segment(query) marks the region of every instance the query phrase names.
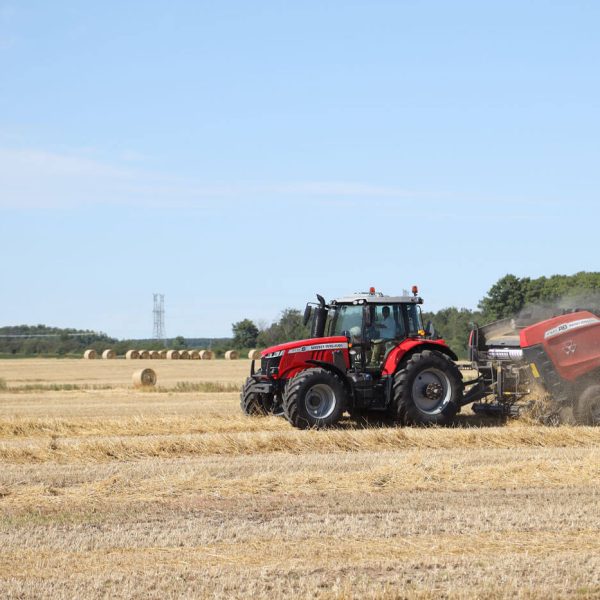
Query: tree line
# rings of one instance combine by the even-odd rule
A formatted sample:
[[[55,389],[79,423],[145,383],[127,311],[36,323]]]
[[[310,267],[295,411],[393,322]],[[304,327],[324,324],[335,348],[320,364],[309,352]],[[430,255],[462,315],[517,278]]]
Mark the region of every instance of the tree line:
[[[154,340],[118,340],[103,333],[83,330],[54,328],[43,325],[0,327],[0,356],[80,356],[86,348],[92,348],[100,352],[109,347],[122,355],[130,348],[154,350],[165,348],[210,348],[220,357],[229,349],[243,350],[253,348],[264,348],[288,341],[307,338],[310,330],[303,324],[303,312],[294,308],[286,308],[273,323],[259,327],[255,322],[247,318],[232,324],[232,337],[215,339],[177,337],[165,342]],[[508,274],[498,280],[488,291],[478,304],[477,309],[447,307],[435,312],[423,312],[424,322],[431,321],[436,331],[462,359],[466,357],[469,332],[474,323],[483,324],[499,319],[516,316],[534,308],[556,309],[567,308],[586,308],[600,314],[600,272],[581,272],[574,275],[555,275],[550,277],[528,278]]]
[[[86,330],[81,330],[70,328],[57,328],[39,324],[34,326],[24,325],[0,327],[0,358],[13,357],[36,356],[58,357],[81,356],[86,349],[93,349],[100,353],[107,348],[111,348],[119,355],[123,355],[130,349],[159,350],[163,349],[210,348],[219,356],[223,355],[226,350],[233,348],[231,338],[187,338],[180,336],[163,341],[152,339],[131,339],[119,340],[102,333]]]

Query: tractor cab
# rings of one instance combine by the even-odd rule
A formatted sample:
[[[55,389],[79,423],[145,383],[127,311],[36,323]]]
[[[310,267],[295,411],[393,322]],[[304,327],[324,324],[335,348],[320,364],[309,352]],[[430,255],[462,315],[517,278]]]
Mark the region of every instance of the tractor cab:
[[[350,370],[368,371],[375,375],[381,372],[389,354],[405,338],[424,338],[426,333],[423,327],[421,308],[423,301],[418,295],[418,289],[414,285],[412,295],[400,296],[387,296],[371,288],[368,293],[359,293],[333,300],[328,304],[318,295],[319,304],[308,303],[304,317],[305,325],[311,320],[311,338],[344,336],[348,339],[350,364]]]

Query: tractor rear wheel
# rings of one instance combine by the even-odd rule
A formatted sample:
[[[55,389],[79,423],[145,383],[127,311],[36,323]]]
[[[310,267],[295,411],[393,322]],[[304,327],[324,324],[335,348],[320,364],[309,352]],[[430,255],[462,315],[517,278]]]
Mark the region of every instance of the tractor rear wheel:
[[[253,391],[255,383],[254,379],[248,377],[240,395],[240,405],[242,410],[246,415],[253,416],[264,416],[268,414],[268,412],[264,402],[263,394]]]
[[[573,407],[573,416],[576,423],[583,425],[600,425],[600,385],[590,385],[579,397]]]
[[[286,419],[294,426],[301,429],[328,427],[338,422],[346,409],[347,399],[343,384],[336,375],[322,368],[312,368],[301,372],[288,381],[283,396],[283,408]]]
[[[403,425],[448,425],[452,423],[453,419],[459,408],[464,388],[460,371],[454,362],[447,355],[431,350],[426,350],[413,354],[399,371],[394,375],[393,390],[394,405],[397,418]]]

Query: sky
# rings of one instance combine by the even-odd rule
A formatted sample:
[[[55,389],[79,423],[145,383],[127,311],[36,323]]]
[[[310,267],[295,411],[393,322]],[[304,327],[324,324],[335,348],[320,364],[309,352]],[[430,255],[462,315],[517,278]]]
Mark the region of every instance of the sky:
[[[395,295],[417,283],[428,311],[450,306],[475,308],[490,286],[506,273],[534,277],[598,270],[600,226],[600,3],[591,0],[447,1],[408,0],[104,1],[0,1],[0,325],[34,324],[91,329],[121,338],[151,337],[153,292],[165,293],[167,336],[218,337],[231,335],[231,324],[244,318],[271,323],[286,306],[300,308],[318,292],[329,299],[371,287]]]

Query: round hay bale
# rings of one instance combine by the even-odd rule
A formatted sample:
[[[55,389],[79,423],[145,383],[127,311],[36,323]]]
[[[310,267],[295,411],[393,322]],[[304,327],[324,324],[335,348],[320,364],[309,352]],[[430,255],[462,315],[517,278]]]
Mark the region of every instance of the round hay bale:
[[[251,349],[248,354],[248,358],[252,360],[257,360],[261,359],[261,351],[257,349]]]
[[[177,350],[168,350],[166,356],[167,359],[170,360],[176,360],[180,358],[179,353]]]
[[[186,360],[190,358],[190,355],[188,351],[186,350],[182,350],[179,354],[179,358],[182,359]]]
[[[201,350],[199,354],[201,360],[212,360],[213,356],[213,352],[209,350]]]
[[[142,359],[148,359],[150,358],[150,354],[149,351],[145,350],[140,350],[139,353],[139,358]]]
[[[139,359],[139,355],[140,356],[138,351],[134,349],[131,349],[126,352],[125,358],[130,360],[135,359]]]
[[[228,360],[235,360],[239,358],[239,353],[235,350],[230,350],[225,353],[225,359]]]
[[[97,357],[97,352],[93,349],[88,349],[84,351],[83,358],[89,360],[98,358]]]
[[[167,357],[167,350],[165,349],[159,351],[160,357],[162,359],[166,359]]]
[[[102,356],[103,359],[113,359],[116,357],[116,353],[111,349],[107,349],[103,351]]]
[[[159,352],[155,350],[151,350],[150,352],[149,350],[149,358],[152,359],[157,360],[155,359],[160,359],[160,354]]]
[[[155,371],[149,368],[145,368],[134,372],[132,376],[132,380],[134,387],[150,387],[155,385],[157,381],[157,377]]]
[[[199,360],[200,358],[200,354],[198,350],[190,350],[189,353],[189,358],[192,360]]]

